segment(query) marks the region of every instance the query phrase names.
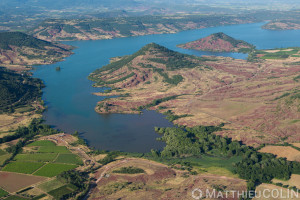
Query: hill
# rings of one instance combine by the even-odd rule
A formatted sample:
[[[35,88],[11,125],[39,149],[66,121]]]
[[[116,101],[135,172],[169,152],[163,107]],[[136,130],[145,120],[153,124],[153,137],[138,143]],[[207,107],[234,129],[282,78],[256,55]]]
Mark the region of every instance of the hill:
[[[140,113],[144,109],[152,109],[165,114],[169,120],[177,124],[191,127],[199,125],[212,125],[216,126],[222,123],[226,124],[224,129],[216,134],[230,137],[234,139],[241,140],[247,144],[255,146],[262,143],[278,143],[282,141],[299,141],[300,136],[299,109],[299,91],[300,83],[299,78],[300,70],[299,66],[300,58],[295,56],[289,59],[262,59],[258,62],[249,62],[245,60],[236,60],[231,58],[215,57],[197,57],[178,53],[153,43],[145,46],[132,55],[112,59],[111,64],[103,67],[90,74],[89,78],[94,81],[96,87],[108,87],[113,89],[95,95],[104,96],[115,96],[99,102],[94,110],[100,113]]]
[[[154,34],[174,33],[185,30],[197,29],[227,24],[238,24],[258,21],[255,17],[250,16],[214,15],[182,15],[160,16],[150,16],[130,17],[100,18],[82,19],[52,19],[46,20],[28,32],[38,38],[49,41],[78,40],[87,40],[108,39],[122,37],[136,36]]]
[[[31,104],[34,101],[38,100],[41,96],[41,89],[43,86],[42,80],[31,78],[25,74],[18,74],[12,71],[8,70],[4,68],[0,68],[0,112],[6,112],[10,111],[11,112],[16,108]]]
[[[192,49],[205,51],[224,52],[249,52],[256,47],[244,41],[235,39],[221,32],[218,33],[215,33],[204,38],[184,44],[179,45],[177,46],[183,48],[188,49]]]
[[[70,46],[61,44],[55,44],[35,38],[31,36],[24,33],[18,32],[0,32],[0,65],[7,67],[15,68],[26,65],[31,65],[48,64],[59,61],[68,56],[72,54]]]

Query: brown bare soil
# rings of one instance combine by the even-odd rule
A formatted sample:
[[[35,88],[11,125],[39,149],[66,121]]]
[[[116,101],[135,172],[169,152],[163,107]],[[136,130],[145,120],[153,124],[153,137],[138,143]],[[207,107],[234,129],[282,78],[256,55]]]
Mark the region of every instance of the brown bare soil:
[[[11,192],[16,192],[20,190],[30,186],[39,182],[48,179],[44,177],[42,177],[34,176],[22,174],[15,173],[9,172],[2,172],[1,170],[0,175],[0,187],[1,187],[7,191],[13,193]]]
[[[147,199],[192,199],[192,189],[199,188],[205,192],[206,188],[212,189],[218,186],[241,191],[242,190],[246,189],[246,182],[240,179],[208,174],[194,175],[189,175],[187,171],[181,171],[172,169],[165,165],[144,159],[138,159],[128,158],[123,160],[113,162],[99,169],[95,177],[97,180],[97,187],[93,189],[89,198],[87,199],[126,199],[130,200]],[[112,173],[112,171],[121,167],[125,167],[128,166],[132,166],[144,169],[146,173],[142,174],[132,174],[134,175]]]
[[[299,108],[300,100],[292,95],[297,95],[300,87],[300,81],[293,80],[300,72],[300,66],[294,63],[298,58],[294,58],[293,62],[287,59],[283,61],[275,60],[263,60],[258,63],[229,58],[217,57],[205,57],[207,61],[200,61],[195,58],[189,58],[192,62],[197,63],[197,67],[190,68],[186,66],[168,71],[165,64],[152,59],[167,59],[159,49],[151,49],[142,55],[137,56],[118,70],[96,72],[91,75],[104,82],[117,81],[112,84],[105,84],[105,86],[119,89],[103,94],[95,95],[118,95],[122,97],[109,99],[99,102],[95,110],[100,113],[139,113],[138,108],[150,104],[155,100],[176,95],[179,97],[158,104],[149,108],[163,113],[170,109],[174,115],[187,115],[174,121],[175,124],[190,126],[205,125],[218,125],[225,122],[225,129],[217,133],[218,134],[242,141],[248,145],[255,146],[262,143],[279,143],[283,140],[290,142],[300,141],[300,124],[298,120],[300,116]],[[149,64],[167,74],[170,78],[176,75],[181,75],[184,79],[176,85],[167,83],[160,73],[144,66]]]
[[[300,175],[296,174],[292,174],[290,179],[287,181],[277,180],[279,179],[273,179],[272,182],[277,183],[282,183],[284,185],[288,185],[292,187],[295,186],[296,188],[300,188]]]
[[[292,161],[296,161],[300,162],[300,151],[297,150],[289,146],[266,146],[260,150],[260,152],[267,153],[271,153],[277,156],[278,157],[283,157],[288,159],[286,160]]]

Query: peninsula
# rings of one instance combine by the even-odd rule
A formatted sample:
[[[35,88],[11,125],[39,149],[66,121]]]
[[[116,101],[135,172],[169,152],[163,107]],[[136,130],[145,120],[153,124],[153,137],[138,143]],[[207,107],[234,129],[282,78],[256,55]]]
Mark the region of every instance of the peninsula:
[[[236,59],[220,57],[199,57],[182,54],[168,49],[157,44],[152,43],[145,46],[140,50],[132,55],[119,58],[114,62],[97,70],[90,74],[89,78],[94,81],[96,87],[108,87],[113,88],[105,93],[96,93],[96,95],[107,96],[119,96],[115,98],[110,98],[99,102],[94,110],[100,113],[140,113],[144,109],[156,110],[167,115],[169,119],[176,124],[191,127],[199,125],[217,125],[224,123],[226,128],[216,133],[218,134],[240,140],[247,144],[256,146],[263,143],[277,143],[283,140],[292,142],[299,139],[300,124],[296,120],[300,118],[299,111],[299,82],[297,77],[300,72],[299,64],[299,50],[277,50],[272,57],[270,50],[267,56],[258,58],[256,53],[252,62]],[[285,58],[281,57],[282,51],[286,54]]]

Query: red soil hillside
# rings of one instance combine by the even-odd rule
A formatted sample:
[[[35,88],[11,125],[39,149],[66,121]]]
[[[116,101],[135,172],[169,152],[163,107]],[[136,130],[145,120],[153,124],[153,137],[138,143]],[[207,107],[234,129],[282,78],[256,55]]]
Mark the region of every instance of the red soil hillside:
[[[254,46],[246,42],[241,40],[237,40],[221,32],[220,33],[216,33],[204,38],[184,44],[179,45],[177,46],[186,49],[192,49],[205,51],[224,52],[248,52],[255,48]]]

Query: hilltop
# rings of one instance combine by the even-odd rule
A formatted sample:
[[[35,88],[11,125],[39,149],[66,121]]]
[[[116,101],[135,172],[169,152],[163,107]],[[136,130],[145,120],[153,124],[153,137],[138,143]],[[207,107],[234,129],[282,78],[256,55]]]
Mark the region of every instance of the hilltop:
[[[204,38],[194,41],[183,44],[177,46],[186,49],[192,49],[205,51],[224,52],[249,52],[256,47],[244,41],[235,39],[225,34],[226,33],[218,32],[220,33],[215,33],[208,36]]]
[[[59,61],[68,56],[72,54],[70,46],[61,44],[56,44],[41,40],[27,34],[19,32],[2,32],[0,35],[0,65],[14,69],[19,68],[24,68],[24,66],[32,65],[49,64]]]
[[[299,133],[300,127],[299,120],[299,90],[300,84],[298,75],[300,74],[299,57],[293,56],[292,60],[262,59],[258,62],[248,62],[244,60],[236,60],[231,58],[215,57],[199,57],[182,54],[153,43],[145,46],[132,55],[112,59],[111,64],[103,67],[90,74],[89,78],[95,82],[95,86],[113,88],[104,92],[95,94],[102,96],[119,96],[98,102],[95,110],[100,113],[140,113],[144,109],[156,110],[167,115],[167,118],[177,124],[191,127],[199,125],[218,125],[225,122],[225,129],[218,134],[242,141],[249,145],[255,145],[265,143],[277,143],[283,141],[298,141],[300,137]]]

